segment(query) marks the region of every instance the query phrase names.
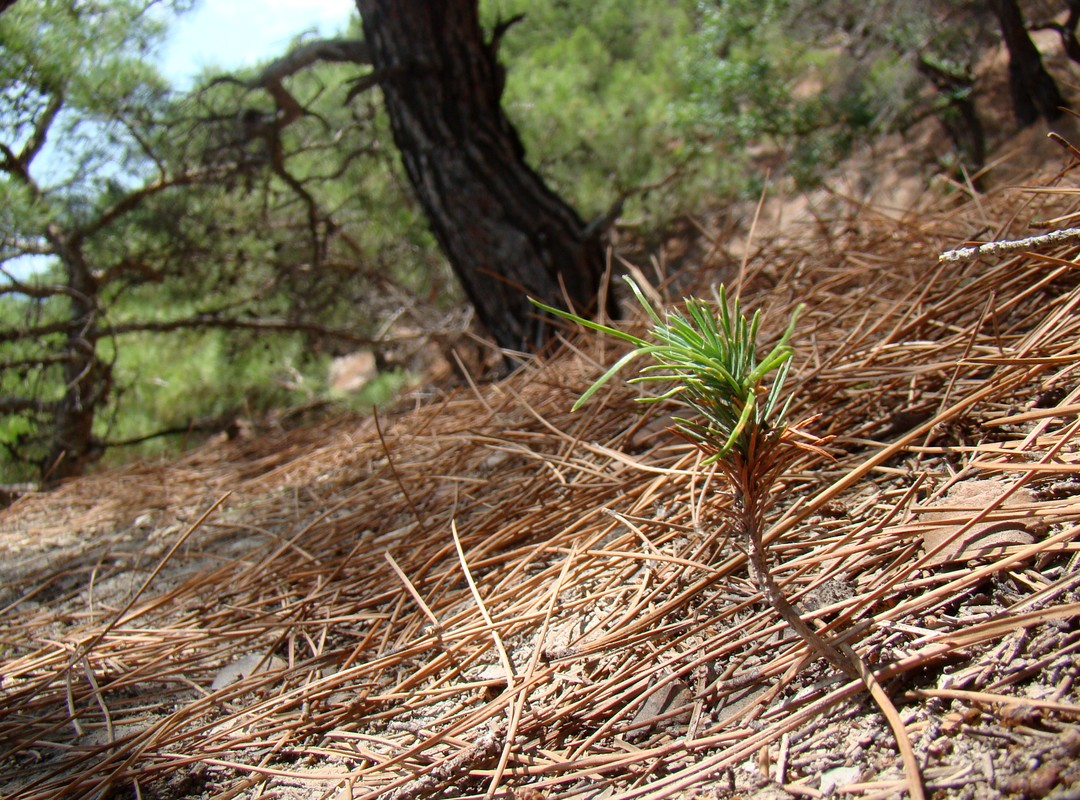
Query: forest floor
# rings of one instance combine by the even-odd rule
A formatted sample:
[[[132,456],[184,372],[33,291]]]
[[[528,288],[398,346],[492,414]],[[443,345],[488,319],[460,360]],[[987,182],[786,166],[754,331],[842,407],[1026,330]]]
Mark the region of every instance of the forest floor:
[[[501,382],[437,392],[415,406],[381,418],[344,416],[302,428],[211,442],[174,461],[113,469],[22,498],[0,514],[0,794],[8,798],[668,798],[895,797],[910,791],[893,734],[861,683],[839,675],[784,627],[748,580],[745,556],[725,534],[726,486],[669,427],[662,407],[634,403],[635,390],[615,385],[577,414],[569,408],[619,349],[581,335]],[[839,196],[784,226],[763,224],[738,254],[703,235],[665,303],[729,280],[775,334],[801,302],[791,416],[831,440],[828,456],[809,454],[783,477],[769,532],[774,572],[807,619],[868,663],[899,711],[929,797],[1080,799],[1080,237],[1068,233],[1015,250],[947,262],[938,254],[972,241],[1016,239],[1071,228],[1080,213],[1076,161],[1062,149],[1037,178],[977,195],[940,183],[932,206],[907,214]]]

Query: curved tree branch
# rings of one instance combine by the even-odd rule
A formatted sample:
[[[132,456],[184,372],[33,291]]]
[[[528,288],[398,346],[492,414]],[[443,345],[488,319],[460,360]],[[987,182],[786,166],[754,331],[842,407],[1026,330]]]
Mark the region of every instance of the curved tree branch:
[[[367,42],[359,39],[330,39],[312,41],[301,45],[267,65],[256,77],[246,82],[249,88],[264,87],[272,83],[277,83],[313,64],[321,61],[342,63],[371,64],[371,57]]]
[[[376,340],[323,325],[278,319],[242,319],[221,317],[210,315],[196,315],[196,316],[172,320],[120,323],[100,329],[99,333],[103,336],[117,336],[140,332],[163,333],[181,330],[201,329],[248,330],[267,332],[291,332],[312,334],[335,339],[352,345],[363,346],[373,346],[381,343]]]
[[[163,177],[156,181],[147,184],[125,195],[110,207],[106,209],[93,221],[76,231],[71,238],[71,244],[75,246],[80,245],[82,241],[103,229],[119,218],[137,209],[148,198],[174,187],[185,186],[211,181],[221,176],[221,170],[205,170],[203,171],[182,173],[171,177]]]
[[[1065,54],[1074,62],[1080,63],[1080,42],[1077,38],[1076,30],[1080,20],[1080,0],[1070,0],[1068,4],[1069,12],[1066,22],[1062,24],[1053,20],[1049,20],[1029,26],[1029,30],[1033,31],[1046,30],[1054,30],[1059,34]]]
[[[321,263],[323,252],[319,232],[319,205],[314,196],[286,167],[281,131],[304,116],[318,116],[300,102],[284,85],[285,79],[318,62],[370,64],[371,58],[367,42],[357,39],[321,39],[302,44],[270,63],[252,78],[244,80],[229,76],[217,77],[207,85],[222,83],[235,84],[250,90],[262,89],[269,94],[275,105],[275,112],[269,116],[254,109],[246,109],[239,114],[241,141],[264,140],[269,167],[303,202],[307,210],[307,220],[312,242],[312,264]],[[330,231],[336,227],[327,215],[326,226]]]
[[[283,80],[318,62],[354,63],[360,65],[371,65],[371,59],[367,42],[356,39],[329,39],[313,41],[300,45],[283,56],[271,62],[252,78],[244,80],[231,76],[223,76],[213,79],[208,86],[224,83],[234,84],[250,90],[261,89],[269,93],[276,105],[276,112],[271,120],[261,120],[252,117],[242,120],[249,127],[248,138],[254,138],[265,133],[251,123],[260,122],[271,126],[278,131],[310,112],[284,87]]]
[[[24,169],[28,170],[30,164],[45,144],[49,130],[63,106],[64,102],[64,95],[58,91],[49,97],[46,107],[34,127],[34,131],[21,152],[19,157]]]
[[[56,92],[50,96],[46,105],[40,116],[34,123],[33,131],[20,152],[16,154],[6,145],[0,143],[0,170],[9,174],[29,189],[35,196],[40,194],[40,189],[30,174],[30,164],[45,144],[49,130],[63,106],[64,100],[62,93]]]
[[[0,296],[13,295],[19,295],[35,299],[44,299],[59,296],[77,297],[81,299],[86,299],[71,288],[62,284],[40,284],[28,283],[21,281],[6,270],[0,269],[0,274],[4,275],[4,282],[0,287]]]

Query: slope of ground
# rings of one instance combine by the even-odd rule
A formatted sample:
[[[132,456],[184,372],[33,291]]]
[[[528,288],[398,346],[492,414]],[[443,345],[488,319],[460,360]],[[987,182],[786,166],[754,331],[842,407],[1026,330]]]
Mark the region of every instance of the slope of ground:
[[[907,790],[894,739],[860,684],[838,675],[784,628],[746,578],[745,557],[725,536],[725,487],[666,426],[662,408],[637,404],[624,386],[572,415],[571,402],[617,353],[590,337],[498,384],[463,391],[389,419],[344,418],[293,433],[208,445],[173,463],[116,470],[70,483],[51,494],[24,497],[0,516],[0,790],[6,798],[262,798],[581,797],[586,798],[895,796]],[[983,258],[940,262],[938,254],[967,240],[1029,237],[1031,222],[1064,229],[1080,214],[1074,172],[952,206],[950,213],[897,219],[860,206],[752,248],[738,280],[747,306],[765,308],[773,330],[802,302],[794,415],[833,440],[830,459],[810,455],[784,478],[770,535],[775,574],[808,618],[859,653],[899,707],[929,792],[942,797],[1076,797],[1080,792],[1080,625],[1080,276],[1077,237]],[[717,275],[706,269],[697,276],[700,294]]]

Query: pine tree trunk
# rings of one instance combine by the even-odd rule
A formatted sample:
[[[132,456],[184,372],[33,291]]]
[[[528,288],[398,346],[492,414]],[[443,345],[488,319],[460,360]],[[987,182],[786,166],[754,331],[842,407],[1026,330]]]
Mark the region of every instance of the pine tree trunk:
[[[993,0],[991,4],[994,12],[998,18],[1009,55],[1009,81],[1015,116],[1022,126],[1028,126],[1037,121],[1040,116],[1051,122],[1063,115],[1062,108],[1068,106],[1053,79],[1043,65],[1040,52],[1031,39],[1016,0]]]
[[[571,304],[577,313],[594,315],[604,270],[604,255],[598,237],[588,232],[578,214],[549,189],[525,161],[522,144],[500,105],[504,74],[480,28],[476,0],[357,0],[366,38],[391,121],[394,138],[411,183],[440,244],[481,321],[502,348],[536,350],[548,339],[548,324],[527,300],[528,295],[558,308]]]
[[[84,259],[80,247],[72,245],[70,238],[54,225],[49,225],[47,236],[59,255],[67,277],[67,284],[70,291],[66,340],[63,348],[65,389],[55,408],[51,447],[41,466],[43,482],[52,483],[83,474],[88,466],[100,457],[101,449],[92,432],[96,414],[109,392],[111,378],[109,366],[102,362],[97,353],[98,285]]]

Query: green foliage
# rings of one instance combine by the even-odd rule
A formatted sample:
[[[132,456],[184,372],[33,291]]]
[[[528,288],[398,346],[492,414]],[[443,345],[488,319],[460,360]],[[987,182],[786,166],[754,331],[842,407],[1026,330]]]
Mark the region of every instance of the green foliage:
[[[283,131],[279,163],[272,165],[265,139],[240,140],[236,122],[240,109],[273,110],[267,93],[232,83],[211,83],[183,96],[169,94],[146,60],[162,31],[162,14],[143,14],[145,3],[115,0],[111,2],[19,4],[0,18],[2,41],[0,114],[15,122],[1,142],[32,168],[24,171],[10,158],[0,171],[0,269],[22,253],[51,253],[57,270],[32,276],[27,287],[41,298],[9,304],[2,326],[11,336],[0,348],[2,449],[25,464],[41,463],[48,453],[51,424],[61,405],[80,402],[65,395],[65,363],[75,356],[67,332],[81,327],[78,358],[90,357],[103,368],[93,436],[103,442],[133,439],[201,420],[251,414],[308,399],[323,386],[328,345],[315,335],[258,332],[231,324],[266,320],[277,325],[345,330],[353,337],[374,336],[386,315],[429,296],[441,307],[454,301],[447,270],[407,189],[391,141],[388,123],[379,104],[344,103],[354,68],[322,64],[291,77],[288,88],[313,113]],[[68,302],[78,281],[92,286],[89,315]],[[47,225],[77,246],[62,255]],[[65,39],[79,44],[74,57],[62,58]],[[49,149],[38,152],[34,141],[47,135]],[[54,333],[37,333],[50,324],[60,326]]]
[[[604,212],[622,195],[633,197],[623,215],[659,227],[678,213],[757,192],[767,165],[778,165],[801,186],[813,185],[859,141],[911,119],[926,81],[916,72],[911,54],[915,42],[944,42],[945,31],[963,31],[962,19],[942,25],[941,14],[913,0],[900,4],[876,3],[862,13],[840,3],[815,4],[793,0],[691,2],[687,0],[606,0],[597,4],[491,0],[481,5],[489,28],[520,13],[525,17],[505,32],[499,53],[508,70],[504,105],[522,136],[529,159],[555,188],[588,217]]]
[[[120,413],[110,435],[118,440],[134,437],[149,431],[183,425],[193,418],[246,414],[251,415],[310,399],[316,389],[303,381],[300,369],[307,357],[301,336],[263,338],[253,345],[236,341],[242,338],[229,331],[209,330],[141,336],[137,346],[124,346],[117,354],[115,373],[119,390],[112,409]]]
[[[357,392],[349,393],[332,393],[333,397],[340,403],[360,413],[370,412],[373,407],[384,407],[391,406],[400,399],[402,393],[415,385],[419,376],[415,375],[404,369],[396,368],[378,374],[374,379]]]
[[[853,140],[872,127],[876,111],[867,107],[867,100],[874,96],[863,83],[862,76],[841,49],[820,38],[807,36],[801,25],[804,21],[790,0],[753,3],[746,0],[722,0],[713,4],[702,4],[699,26],[682,47],[680,63],[686,94],[679,106],[679,130],[716,157],[729,159],[740,166],[744,188],[754,185],[745,179],[756,171],[754,159],[783,163],[799,185],[812,185],[847,152]]]
[[[144,3],[131,0],[71,3],[64,0],[41,0],[33,3],[16,3],[0,17],[0,40],[4,56],[0,61],[0,115],[8,129],[3,142],[17,154],[33,139],[35,128],[49,112],[50,104],[58,100],[62,111],[50,133],[50,174],[43,176],[54,191],[47,194],[36,193],[35,200],[46,205],[45,218],[84,222],[97,201],[106,199],[90,181],[130,179],[146,165],[145,154],[127,126],[136,114],[161,102],[167,86],[146,58],[164,34],[164,24],[144,12]]]
[[[796,47],[792,38],[783,36],[778,17],[788,3],[772,1],[763,3],[720,2],[715,5],[702,5],[698,28],[681,49],[681,65],[688,92],[682,122],[699,126],[698,135],[723,140],[735,139],[740,145],[763,135],[780,135],[790,127],[795,111],[792,106],[792,87],[796,78],[804,74],[807,64],[803,47]]]
[[[693,298],[685,301],[686,313],[671,309],[661,316],[630,277],[625,278],[652,322],[647,339],[532,301],[546,311],[635,346],[606,371],[575,403],[575,410],[588,401],[609,380],[637,358],[649,357],[654,363],[642,367],[630,383],[662,382],[673,385],[662,394],[640,398],[642,402],[674,401],[696,412],[701,421],[676,418],[678,429],[710,455],[705,464],[722,460],[734,451],[747,460],[753,457],[755,448],[778,442],[786,429],[787,400],[781,400],[793,350],[789,344],[799,313],[797,309],[781,339],[761,358],[757,354],[760,310],[749,319],[742,313],[738,298],[729,303],[723,284],[716,299],[718,315],[707,302]]]
[[[161,4],[147,14],[143,0],[43,0],[17,3],[0,17],[0,143],[32,166],[23,180],[16,169],[0,169],[0,269],[8,270],[19,253],[45,253],[51,266],[28,282],[43,295],[31,300],[0,289],[0,327],[7,331],[54,327],[71,316],[71,270],[46,234],[49,224],[76,238],[87,270],[98,284],[93,311],[96,353],[115,393],[94,425],[99,440],[133,438],[189,420],[257,411],[321,393],[326,360],[342,347],[313,335],[263,335],[237,329],[149,331],[186,320],[269,320],[347,329],[353,337],[375,337],[387,318],[427,318],[461,300],[404,177],[377,91],[345,103],[355,65],[319,64],[289,77],[286,87],[310,113],[282,132],[280,169],[272,169],[265,140],[237,138],[238,110],[273,111],[268,92],[205,79],[185,96],[171,92],[148,59],[165,31],[162,7],[181,11],[187,0]],[[524,18],[503,32],[498,53],[508,79],[502,104],[521,134],[528,160],[588,219],[629,195],[623,215],[649,232],[681,213],[758,192],[768,167],[810,186],[863,136],[900,126],[927,104],[919,58],[950,75],[965,75],[985,40],[966,23],[982,18],[977,2],[873,1],[856,7],[838,0],[599,0],[595,2],[483,0],[480,15],[487,30],[520,13]],[[52,330],[0,344],[0,400],[29,391],[46,406],[64,397],[65,332]],[[756,425],[782,429],[782,408],[736,380],[742,395],[728,393],[723,414],[685,387],[675,397],[717,420],[683,424],[685,434],[735,448],[743,413]],[[711,329],[703,305],[690,300],[685,316],[665,316],[654,334],[686,337],[647,346],[692,349],[756,336],[756,323],[721,301],[724,311]],[[42,414],[32,409],[0,415],[0,445],[33,460],[41,457]],[[642,380],[670,379],[717,397],[725,389],[676,359],[643,374]],[[401,388],[409,377],[391,373],[352,401],[361,407]],[[736,365],[720,350],[713,354],[733,378],[753,376],[770,358]],[[943,118],[971,87],[959,81],[936,98]],[[133,194],[179,175],[191,177],[180,185],[151,193],[116,215]],[[49,158],[36,161],[35,139],[44,131]],[[774,365],[782,380],[787,361]]]
[[[24,417],[18,416],[10,416],[0,420],[0,442],[4,445],[12,445],[31,432],[33,428],[31,421]]]
[[[489,27],[522,12],[525,18],[506,32],[498,55],[508,68],[504,106],[522,136],[528,159],[560,193],[588,217],[605,212],[621,195],[643,185],[659,183],[676,169],[685,167],[692,155],[676,129],[677,104],[680,93],[678,45],[695,26],[695,4],[690,0],[604,0],[594,3],[527,2],[522,0],[482,3],[482,13]],[[686,197],[677,186],[648,198],[638,198],[627,213],[648,213],[652,222],[668,216]]]

